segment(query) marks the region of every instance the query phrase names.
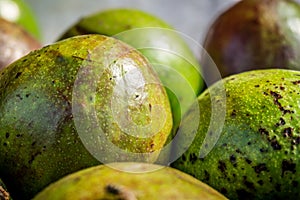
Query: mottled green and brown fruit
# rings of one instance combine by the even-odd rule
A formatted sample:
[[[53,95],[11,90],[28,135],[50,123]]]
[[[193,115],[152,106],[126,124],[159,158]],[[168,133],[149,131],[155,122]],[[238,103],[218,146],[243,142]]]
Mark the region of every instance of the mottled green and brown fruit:
[[[155,159],[172,128],[172,119],[169,102],[165,90],[161,85],[157,76],[145,58],[135,49],[116,39],[99,35],[86,35],[71,38],[46,46],[23,57],[3,70],[0,75],[0,158],[0,174],[14,199],[29,199],[48,184],[67,174],[89,166],[95,165],[101,162],[136,160],[151,162]]]
[[[196,131],[197,134],[193,143],[182,157],[172,164],[172,166],[196,177],[219,191],[230,199],[300,199],[300,126],[299,122],[300,116],[299,102],[300,98],[300,72],[291,70],[277,69],[265,69],[246,72],[230,76],[218,82],[199,96],[200,120],[198,131],[189,129],[191,119],[195,117],[195,110],[190,110],[183,122],[183,137],[191,137]],[[222,112],[226,112],[224,126],[222,120],[213,122],[221,126],[221,132],[218,137],[218,132],[208,131],[208,127],[211,122],[209,118],[213,115],[223,115]],[[205,152],[212,143],[211,139],[216,139],[216,144],[206,156],[201,156],[200,152]],[[220,98],[220,87],[223,83],[227,98]],[[213,102],[219,109],[212,112],[211,107]]]
[[[101,34],[109,36],[113,36],[129,44],[137,49],[152,63],[154,68],[157,72],[160,79],[167,90],[171,105],[174,121],[174,129],[175,131],[181,120],[181,117],[204,88],[204,83],[201,76],[199,63],[191,50],[180,34],[175,31],[173,27],[161,19],[151,14],[141,10],[121,8],[100,11],[82,18],[66,31],[61,38],[66,38],[72,36],[93,33]]]
[[[21,26],[9,21],[5,20],[4,18],[0,18],[0,69],[1,69],[5,67],[14,61],[20,58],[28,53],[33,50],[37,49],[41,47],[41,44],[34,38],[24,29]]]
[[[10,200],[11,199],[9,194],[7,190],[5,185],[1,179],[0,180],[0,199],[3,200]]]
[[[35,13],[27,2],[26,0],[0,0],[0,17],[17,24],[21,26],[27,31],[35,38],[38,40],[42,39],[41,38],[41,31],[39,25],[38,18],[37,18]]]
[[[298,2],[290,0],[243,0],[238,2],[231,7],[227,9],[215,19],[210,27],[204,40],[204,47],[210,55],[216,64],[222,76],[222,77],[254,69],[277,68],[285,68],[289,69],[300,70],[299,62],[300,56],[300,47],[299,49],[300,37],[299,25],[300,19],[300,6]],[[203,67],[204,74],[211,79],[216,80],[215,74],[211,70],[213,69]]]
[[[111,163],[110,166],[101,165],[85,169],[65,177],[47,187],[34,198],[34,200],[78,200],[82,199],[89,200],[99,199],[114,200],[154,200],[158,199],[169,200],[221,200],[226,199],[223,195],[219,193],[212,188],[191,176],[169,167],[160,168],[162,166],[142,163]]]

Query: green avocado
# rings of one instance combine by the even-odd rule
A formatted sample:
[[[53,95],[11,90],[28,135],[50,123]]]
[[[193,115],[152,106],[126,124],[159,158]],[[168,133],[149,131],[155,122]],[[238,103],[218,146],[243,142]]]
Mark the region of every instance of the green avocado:
[[[136,160],[146,162],[154,162],[172,129],[172,117],[168,98],[164,88],[159,83],[159,79],[149,63],[138,51],[126,44],[116,39],[99,35],[85,35],[70,38],[44,47],[30,53],[2,70],[0,74],[0,158],[0,176],[7,183],[7,187],[14,199],[29,199],[47,185],[65,175],[83,168],[101,163],[116,161],[129,161]]]
[[[299,62],[300,54],[299,44],[300,42],[300,32],[298,28],[300,21],[300,6],[298,2],[291,0],[245,0],[237,2],[225,10],[218,16],[213,21],[204,38],[203,45],[217,66],[220,72],[222,77],[224,77],[238,73],[255,69],[278,68],[283,68],[296,70],[300,70]],[[205,76],[211,79],[217,79],[210,67],[203,66],[203,71]]]
[[[178,32],[163,20],[144,11],[140,10],[125,8],[117,8],[100,11],[84,17],[77,22],[67,30],[65,32],[60,39],[82,34],[93,33],[101,34],[115,37],[129,44],[139,50],[152,64],[167,91],[171,104],[174,122],[174,130],[176,130],[181,121],[181,117],[204,88],[204,83],[201,75],[199,63],[197,59],[187,44]]]
[[[79,200],[83,199],[88,200],[102,199],[109,200],[154,200],[158,199],[169,200],[225,200],[226,198],[212,188],[192,177],[175,169],[168,167],[164,167],[157,165],[142,163],[110,163],[109,166],[103,165],[91,167],[77,172],[73,174],[69,175],[50,185],[37,195],[33,200]]]
[[[190,174],[214,188],[230,199],[300,199],[300,126],[299,122],[300,116],[299,102],[300,98],[300,71],[281,69],[265,69],[246,72],[230,76],[214,84],[198,97],[199,112],[191,108],[182,123],[182,141],[189,137],[195,137],[193,142],[182,156],[170,166]],[[198,129],[190,129],[191,121],[200,111],[200,117]],[[221,116],[225,116],[222,122],[222,117],[215,121],[211,122],[211,116]],[[173,150],[182,148],[183,143],[177,143]],[[209,129],[211,123],[215,124],[215,129]],[[220,95],[224,87],[225,95]],[[218,108],[212,112],[212,107]]]
[[[42,47],[42,45],[24,29],[24,28],[17,24],[0,17],[0,70],[8,65],[14,61],[20,58],[25,55],[31,51]]]
[[[39,24],[34,12],[33,11],[26,1],[22,0],[0,0],[0,17],[1,17],[7,20],[18,24],[21,26],[31,34],[35,39],[40,40],[41,40],[41,34]]]

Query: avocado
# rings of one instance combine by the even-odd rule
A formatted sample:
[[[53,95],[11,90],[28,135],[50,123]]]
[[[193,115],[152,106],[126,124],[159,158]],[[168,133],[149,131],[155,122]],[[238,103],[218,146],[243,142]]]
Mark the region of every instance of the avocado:
[[[24,29],[24,28],[17,24],[4,19],[0,17],[0,70],[8,65],[14,61],[20,58],[25,55],[31,51],[42,47],[43,46]]]
[[[193,142],[182,156],[170,165],[189,174],[206,183],[220,192],[230,199],[300,199],[300,159],[299,155],[300,147],[300,126],[299,122],[300,114],[299,102],[300,98],[300,71],[281,69],[263,69],[245,72],[229,76],[215,83],[198,97],[199,112],[191,107],[182,123],[182,138],[178,141],[183,141],[189,137],[195,137]],[[199,128],[191,130],[192,120],[200,112]],[[174,145],[174,152],[186,145],[182,142]],[[212,121],[212,116],[222,116],[218,120]],[[219,95],[223,93],[222,88],[224,88],[225,95]],[[218,109],[212,110],[213,107]]]
[[[238,1],[230,7],[225,9],[220,15],[216,16],[212,23],[208,28],[206,35],[204,37],[203,46],[214,61],[218,68],[222,77],[224,77],[238,73],[255,69],[283,68],[286,69],[300,70],[299,60],[300,58],[300,51],[299,47],[300,39],[300,33],[298,29],[300,18],[300,6],[298,2],[291,0],[245,0]],[[217,79],[211,68],[207,67],[203,63],[203,70],[204,76],[216,81]]]
[[[33,200],[78,200],[82,199],[89,200],[99,199],[120,200],[151,200],[155,199],[172,200],[223,200],[227,199],[212,188],[192,177],[175,169],[147,163],[111,163],[108,165],[101,165],[88,168],[69,175],[50,185],[37,195]]]
[[[1,7],[0,13],[0,17],[17,24],[24,28],[33,37],[37,40],[40,41],[42,38],[41,29],[40,31],[39,21],[36,15],[36,14],[27,2],[23,0],[0,0],[0,9]]]
[[[3,200],[10,200],[11,199],[9,194],[7,190],[5,185],[1,179],[0,180],[0,199]]]
[[[96,34],[72,37],[31,52],[2,70],[0,74],[0,158],[0,176],[7,183],[7,187],[14,199],[29,199],[47,185],[65,175],[83,168],[106,162],[119,161],[133,161],[154,162],[171,131],[172,125],[172,117],[169,102],[165,89],[161,85],[159,79],[149,63],[140,53],[130,46],[114,38],[104,36]]]
[[[166,89],[170,100],[173,116],[174,132],[176,130],[181,121],[182,116],[204,88],[204,82],[201,75],[201,69],[198,61],[194,54],[189,47],[184,39],[183,34],[179,34],[171,25],[159,18],[142,10],[126,8],[114,8],[112,9],[102,10],[86,16],[82,18],[64,32],[59,39],[67,38],[71,36],[94,33],[115,37],[129,44],[137,49],[151,62],[159,77]]]

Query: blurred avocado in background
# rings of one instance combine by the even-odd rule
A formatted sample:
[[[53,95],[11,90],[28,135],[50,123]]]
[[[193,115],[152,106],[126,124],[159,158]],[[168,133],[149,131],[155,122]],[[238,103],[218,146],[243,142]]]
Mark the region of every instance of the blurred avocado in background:
[[[26,1],[22,0],[0,0],[0,17],[1,17],[9,21],[15,22],[16,23],[20,25],[25,29],[37,39],[42,41],[42,36],[40,30],[39,24],[38,23],[38,19],[28,3]]]

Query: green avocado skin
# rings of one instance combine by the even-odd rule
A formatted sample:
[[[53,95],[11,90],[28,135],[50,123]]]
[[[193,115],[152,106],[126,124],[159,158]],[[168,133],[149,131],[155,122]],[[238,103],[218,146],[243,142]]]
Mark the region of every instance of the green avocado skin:
[[[183,39],[169,24],[155,16],[141,10],[125,8],[117,8],[97,12],[81,19],[68,29],[58,40],[78,35],[87,34],[100,34],[115,37],[138,49],[153,65],[162,83],[166,88],[170,100],[173,117],[174,130],[176,130],[181,120],[182,115],[186,112],[189,107],[204,88],[204,82],[201,76],[201,71],[198,60]]]
[[[201,199],[210,200],[225,200],[226,198],[221,194],[195,178],[170,167],[164,167],[147,163],[130,163],[124,162],[122,163],[111,163],[107,166],[103,165],[96,166],[85,169],[69,175],[50,185],[33,198],[35,200],[93,200],[97,199],[106,200],[135,200],[133,199],[148,200],[160,199],[169,200],[197,200]]]
[[[198,101],[200,109],[200,121],[198,130],[195,130],[196,136],[192,144],[184,154],[178,159],[171,166],[190,174],[216,189],[230,199],[300,199],[300,181],[300,128],[299,124],[300,114],[299,104],[300,96],[300,72],[291,70],[277,69],[256,70],[230,76],[218,82],[199,96]],[[199,153],[201,148],[207,148],[203,142],[206,136],[214,136],[213,132],[207,133],[211,114],[210,104],[220,97],[216,95],[210,97],[211,91],[218,95],[220,84],[224,84],[227,99],[218,99],[226,105],[226,113],[225,122],[220,136],[212,150],[204,157],[200,157]],[[194,116],[194,110],[190,110],[184,119],[182,125],[183,129],[188,130],[189,122]],[[189,137],[194,132],[184,132],[184,137]]]
[[[94,105],[99,118],[103,124],[103,129],[114,144],[131,152],[151,152],[161,149],[172,127],[172,119],[167,96],[163,87],[154,84],[150,85],[139,86],[145,94],[141,92],[141,96],[148,95],[145,101],[136,103],[133,99],[131,106],[131,118],[137,113],[137,117],[132,119],[138,124],[147,123],[138,117],[147,115],[152,104],[158,104],[165,107],[166,115],[164,127],[155,136],[144,139],[139,139],[123,132],[114,121],[109,103],[112,97],[112,91],[117,81],[122,79],[127,72],[117,73],[125,67],[129,67],[139,70],[141,80],[149,81],[158,79],[142,55],[124,43],[112,38],[98,35],[86,35],[67,39],[34,51],[15,62],[0,72],[0,155],[0,176],[5,181],[14,199],[29,199],[47,185],[65,175],[83,168],[101,163],[85,148],[78,135],[77,130],[74,124],[72,101],[74,83],[80,69],[102,66],[105,58],[97,56],[97,52],[101,51],[111,53],[110,57],[118,56],[116,63],[104,71],[99,81],[92,78],[88,84],[80,84],[79,90],[86,90],[90,87],[89,83],[98,83],[94,96],[78,100],[85,105]],[[130,87],[136,87],[139,82],[126,79]],[[92,133],[87,129],[86,134]],[[112,153],[108,153],[102,156],[111,155]],[[96,55],[92,54],[95,49]],[[108,49],[118,49],[112,51]],[[126,116],[126,112],[121,114]]]

